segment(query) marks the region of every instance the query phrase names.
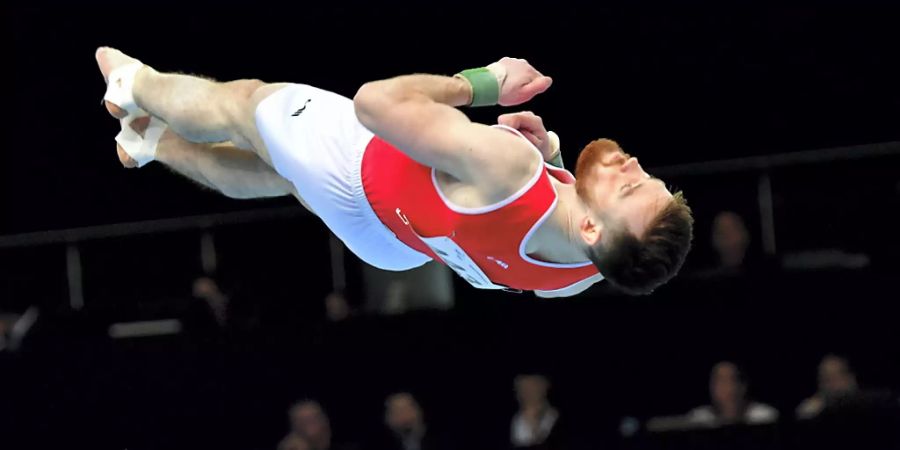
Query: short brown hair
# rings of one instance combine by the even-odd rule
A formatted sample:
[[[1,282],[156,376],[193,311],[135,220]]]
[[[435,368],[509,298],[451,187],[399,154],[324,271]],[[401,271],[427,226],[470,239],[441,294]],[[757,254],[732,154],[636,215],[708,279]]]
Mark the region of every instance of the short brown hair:
[[[646,295],[668,281],[678,273],[690,249],[693,232],[693,219],[691,211],[684,198],[681,191],[675,193],[669,204],[658,213],[650,223],[643,237],[639,238],[622,225],[615,227],[611,237],[602,239],[589,249],[589,256],[604,278],[626,293],[632,295]]]

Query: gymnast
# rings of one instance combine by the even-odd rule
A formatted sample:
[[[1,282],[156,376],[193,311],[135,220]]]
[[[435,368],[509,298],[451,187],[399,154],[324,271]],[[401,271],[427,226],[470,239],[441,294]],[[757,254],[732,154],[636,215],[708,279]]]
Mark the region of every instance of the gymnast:
[[[304,84],[243,80],[223,82],[183,74],[161,73],[114,48],[102,47],[94,54],[108,87],[103,101],[109,113],[121,122],[122,129],[116,138],[118,155],[124,167],[141,167],[153,161],[233,198],[255,198],[292,195],[323,222],[357,257],[378,268],[397,271],[412,269],[433,260],[446,264],[476,288],[532,292],[541,297],[569,297],[604,279],[630,295],[648,294],[676,275],[691,246],[693,218],[681,191],[672,193],[662,181],[646,173],[636,158],[627,154],[611,139],[598,139],[584,146],[578,158],[574,176],[563,168],[558,135],[545,129],[542,118],[530,112],[503,114],[493,126],[472,122],[457,108],[495,105],[520,106],[548,89],[553,82],[522,59],[504,58],[485,67],[465,70],[453,76],[417,74],[364,83],[352,99]]]

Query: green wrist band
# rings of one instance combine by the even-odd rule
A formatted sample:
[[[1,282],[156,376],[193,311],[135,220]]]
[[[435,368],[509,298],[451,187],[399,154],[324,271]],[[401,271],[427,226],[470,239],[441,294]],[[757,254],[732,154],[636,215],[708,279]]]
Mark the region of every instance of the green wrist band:
[[[460,72],[457,76],[466,79],[472,87],[473,94],[470,106],[474,107],[495,105],[499,102],[500,88],[499,83],[495,75],[491,71],[484,67],[480,68],[470,69]]]

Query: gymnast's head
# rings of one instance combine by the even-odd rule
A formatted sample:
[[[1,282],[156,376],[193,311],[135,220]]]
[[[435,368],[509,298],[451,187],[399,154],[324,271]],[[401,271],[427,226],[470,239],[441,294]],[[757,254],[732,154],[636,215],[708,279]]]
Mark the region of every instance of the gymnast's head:
[[[591,260],[607,280],[626,293],[633,295],[648,294],[675,276],[681,267],[691,246],[693,222],[692,213],[680,191],[673,194],[662,181],[646,173],[637,159],[625,153],[613,140],[599,139],[588,144],[579,155],[576,168],[576,190],[585,207],[585,212],[574,224]]]

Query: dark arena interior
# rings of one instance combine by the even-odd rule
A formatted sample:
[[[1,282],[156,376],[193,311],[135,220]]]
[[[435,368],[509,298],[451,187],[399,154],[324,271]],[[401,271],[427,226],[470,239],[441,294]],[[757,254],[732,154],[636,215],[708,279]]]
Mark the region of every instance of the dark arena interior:
[[[800,6],[507,3],[184,2],[63,4],[8,2],[2,5],[6,126],[0,158],[0,448],[335,450],[532,449],[900,449],[900,329],[897,287],[900,245],[900,8],[887,2],[825,2]],[[106,89],[93,54],[99,46],[114,46],[161,71],[200,75],[217,80],[253,79],[305,83],[352,98],[363,83],[408,74],[450,75],[508,57],[523,58],[554,81],[550,89],[522,106],[461,109],[471,120],[492,125],[503,112],[534,111],[559,136],[566,167],[573,171],[580,150],[595,138],[612,138],[673,189],[682,190],[694,215],[693,246],[678,276],[646,296],[627,296],[605,281],[569,298],[539,298],[532,294],[476,289],[438,262],[409,272],[382,271],[364,263],[293,197],[233,200],[156,164],[125,170],[112,149],[119,126],[100,103]]]

